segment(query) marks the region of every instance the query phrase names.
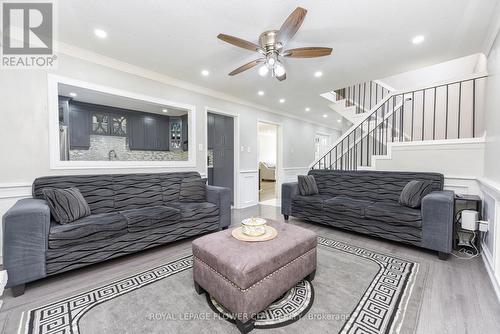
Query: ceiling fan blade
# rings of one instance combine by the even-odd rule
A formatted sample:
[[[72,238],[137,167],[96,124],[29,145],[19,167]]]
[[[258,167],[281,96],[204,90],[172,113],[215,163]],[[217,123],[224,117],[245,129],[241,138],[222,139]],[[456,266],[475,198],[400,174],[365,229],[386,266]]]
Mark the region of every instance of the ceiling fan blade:
[[[304,47],[300,48],[297,48],[284,51],[283,54],[285,57],[300,58],[309,58],[327,56],[331,54],[332,52],[332,48],[322,47]]]
[[[221,40],[233,45],[246,49],[253,51],[258,51],[262,50],[260,46],[254,43],[232,36],[224,34],[220,34],[216,37]]]
[[[297,7],[289,16],[283,24],[279,30],[277,40],[284,44],[290,40],[295,34],[298,30],[302,24],[306,15],[307,11],[305,8]]]
[[[281,76],[276,76],[277,80],[282,81],[286,79],[286,73],[285,73]]]
[[[255,60],[254,60],[241,66],[229,73],[230,76],[233,76],[249,69],[265,61],[265,59],[257,59]]]

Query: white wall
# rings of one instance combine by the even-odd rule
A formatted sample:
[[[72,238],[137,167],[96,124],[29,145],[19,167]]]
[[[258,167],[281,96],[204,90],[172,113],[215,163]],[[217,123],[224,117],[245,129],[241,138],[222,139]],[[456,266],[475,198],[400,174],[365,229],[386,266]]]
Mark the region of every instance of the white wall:
[[[240,132],[239,171],[257,172],[257,120],[266,120],[282,124],[283,134],[283,168],[303,168],[314,160],[314,138],[317,131],[331,133],[338,136],[338,132],[326,127],[262,110],[257,108],[204,94],[162,82],[162,77],[151,72],[144,71],[144,75],[134,74],[127,70],[128,65],[107,59],[99,64],[93,61],[85,60],[88,56],[77,57],[60,54],[58,68],[49,72],[62,76],[149,96],[196,106],[195,147],[202,145],[196,156],[196,167],[183,169],[196,170],[203,174],[206,172],[206,121],[204,110],[208,107],[238,115]],[[0,171],[0,217],[17,199],[29,196],[32,182],[37,177],[48,175],[75,174],[88,174],[172,171],[181,168],[97,169],[52,170],[49,165],[49,153],[48,86],[47,71],[39,70],[2,70],[0,74],[0,154],[1,158]]]
[[[402,73],[381,79],[380,81],[398,91],[404,91],[419,87],[425,86],[444,81],[452,80],[476,73],[484,72],[486,69],[486,58],[484,54],[479,53],[455,59],[445,62]]]
[[[487,59],[488,79],[485,108],[486,139],[484,169],[484,175],[481,181],[481,188],[483,192],[484,202],[484,218],[489,220],[491,224],[490,231],[487,233],[484,244],[484,254],[485,262],[491,276],[495,278],[494,285],[496,282],[497,294],[500,294],[500,227],[497,225],[500,224],[500,93],[500,34],[497,23],[500,19],[500,13],[498,13],[495,31],[496,35]]]

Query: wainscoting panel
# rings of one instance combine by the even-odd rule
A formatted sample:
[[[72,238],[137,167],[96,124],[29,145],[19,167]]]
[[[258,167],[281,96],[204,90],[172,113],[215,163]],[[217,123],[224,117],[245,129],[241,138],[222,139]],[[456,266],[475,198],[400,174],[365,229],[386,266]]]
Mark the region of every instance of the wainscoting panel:
[[[31,184],[0,184],[0,218],[2,218],[9,208],[13,206],[17,200],[24,198],[30,198],[32,193],[31,190]],[[3,229],[0,228],[0,258],[1,260],[3,249],[3,237],[2,233]]]
[[[478,184],[477,179],[474,177],[450,176],[445,176],[444,187],[445,190],[449,190],[453,191],[458,194],[467,195],[481,195],[481,191]]]
[[[244,171],[240,171],[238,179],[238,193],[239,191],[237,207],[239,209],[257,205],[259,200],[258,185],[258,170],[248,170]]]
[[[484,237],[481,247],[483,252],[482,257],[491,280],[497,294],[498,299],[500,300],[500,228],[496,226],[500,221],[500,185],[488,179],[481,178],[477,180],[482,193],[483,203],[483,220],[489,220],[489,230]]]
[[[283,168],[283,183],[290,182],[296,182],[297,180],[297,176],[300,175],[307,175],[308,171],[309,171],[309,167],[290,167],[286,168]]]

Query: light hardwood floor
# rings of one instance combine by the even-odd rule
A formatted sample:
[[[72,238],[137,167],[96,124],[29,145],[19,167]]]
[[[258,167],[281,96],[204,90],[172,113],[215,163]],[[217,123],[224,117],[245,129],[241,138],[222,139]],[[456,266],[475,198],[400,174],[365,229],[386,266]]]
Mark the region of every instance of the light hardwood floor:
[[[447,261],[439,261],[435,253],[420,249],[323,226],[307,223],[291,218],[289,222],[311,229],[321,235],[368,248],[409,258],[429,264],[429,270],[423,298],[417,330],[418,334],[450,333],[455,334],[467,333],[490,334],[500,333],[500,306],[481,258],[470,260],[460,260],[452,257]],[[192,239],[189,239],[91,266],[38,281],[28,285],[25,295],[13,299],[8,289],[4,294],[4,304],[0,312],[0,331],[6,334],[17,333],[22,310],[26,310],[32,305],[50,302],[69,295],[87,290],[89,287],[106,283],[131,273],[150,268],[189,252]],[[260,216],[283,221],[279,208],[261,205],[241,210],[233,210],[233,225],[242,219],[252,216]]]

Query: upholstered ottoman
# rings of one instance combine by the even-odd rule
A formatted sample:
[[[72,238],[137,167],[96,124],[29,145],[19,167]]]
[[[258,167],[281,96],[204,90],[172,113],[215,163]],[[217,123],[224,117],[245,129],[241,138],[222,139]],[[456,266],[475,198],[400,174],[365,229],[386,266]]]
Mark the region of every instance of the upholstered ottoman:
[[[231,229],[204,236],[194,240],[192,244],[194,261],[193,268],[193,275],[196,291],[201,294],[206,291],[233,314],[236,319],[236,324],[242,333],[246,333],[252,330],[254,322],[252,318],[304,278],[312,280],[315,274],[317,261],[316,256],[317,237],[315,233],[309,230],[286,223],[270,222],[270,225],[278,230],[278,236],[273,240],[262,242],[246,242],[237,240],[231,236]]]

